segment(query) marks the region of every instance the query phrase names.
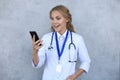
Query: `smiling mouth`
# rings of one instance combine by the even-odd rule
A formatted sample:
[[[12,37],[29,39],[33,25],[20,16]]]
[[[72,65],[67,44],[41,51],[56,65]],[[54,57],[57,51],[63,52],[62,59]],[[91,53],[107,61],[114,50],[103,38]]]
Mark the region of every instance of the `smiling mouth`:
[[[57,25],[52,27],[57,28],[61,25]]]

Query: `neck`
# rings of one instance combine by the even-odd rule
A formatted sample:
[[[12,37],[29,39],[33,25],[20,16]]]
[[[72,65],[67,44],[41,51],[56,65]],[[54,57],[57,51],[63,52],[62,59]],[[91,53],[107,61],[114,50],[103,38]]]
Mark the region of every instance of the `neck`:
[[[57,32],[61,35],[63,35],[66,31],[67,29]]]

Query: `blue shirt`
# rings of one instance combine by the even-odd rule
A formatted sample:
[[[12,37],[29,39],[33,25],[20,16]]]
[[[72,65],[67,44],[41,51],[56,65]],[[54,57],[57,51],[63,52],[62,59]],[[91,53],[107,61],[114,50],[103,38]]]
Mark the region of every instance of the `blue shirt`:
[[[62,67],[60,72],[58,72],[56,71],[56,67],[58,64],[58,55],[56,47],[55,35],[53,36],[53,40],[52,45],[53,49],[49,50],[48,48],[50,45],[52,33],[45,34],[42,39],[43,41],[43,47],[39,49],[38,55],[39,59],[39,62],[37,66],[35,67],[33,63],[33,65],[35,68],[39,68],[40,67],[45,63],[45,66],[43,75],[42,80],[66,80],[67,77],[75,73],[75,70],[76,62],[71,63],[70,61],[69,63],[69,60],[74,61],[76,61],[78,57],[79,61],[80,59],[80,64],[79,69],[81,69],[85,70],[86,74],[88,72],[90,65],[90,61],[91,61],[89,57],[88,52],[83,39],[82,36],[79,35],[73,32],[72,33],[73,39],[73,43],[74,43],[76,47],[76,51],[72,45],[70,50],[69,51],[68,47],[71,42],[71,36],[69,32],[68,37],[65,47],[65,48],[59,62]],[[62,35],[61,35],[58,33],[57,32],[59,44],[62,44],[63,42],[67,31]],[[62,40],[61,38],[62,36]],[[61,49],[61,46],[60,47]]]

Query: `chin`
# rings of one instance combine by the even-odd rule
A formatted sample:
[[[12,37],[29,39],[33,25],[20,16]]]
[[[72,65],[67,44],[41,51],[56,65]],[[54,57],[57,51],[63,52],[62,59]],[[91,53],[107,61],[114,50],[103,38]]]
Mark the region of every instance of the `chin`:
[[[57,32],[61,31],[58,29],[57,29],[53,29]]]

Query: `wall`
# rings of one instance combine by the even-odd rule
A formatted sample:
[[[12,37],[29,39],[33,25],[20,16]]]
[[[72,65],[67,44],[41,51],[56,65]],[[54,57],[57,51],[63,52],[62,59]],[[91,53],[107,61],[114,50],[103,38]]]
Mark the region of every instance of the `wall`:
[[[88,74],[87,75],[83,75],[78,79],[85,80],[120,80],[120,48],[120,0],[0,0],[0,56],[0,80],[41,80],[41,79],[43,68],[38,69],[34,69],[31,64],[32,51],[31,38],[29,34],[30,29],[31,30],[35,30],[39,33],[39,37],[40,37],[45,33],[49,32],[50,30],[50,25],[49,12],[51,8],[59,4],[62,4],[66,6],[70,9],[73,19],[73,24],[77,33],[81,34],[84,38],[87,47],[92,61],[90,70]]]

